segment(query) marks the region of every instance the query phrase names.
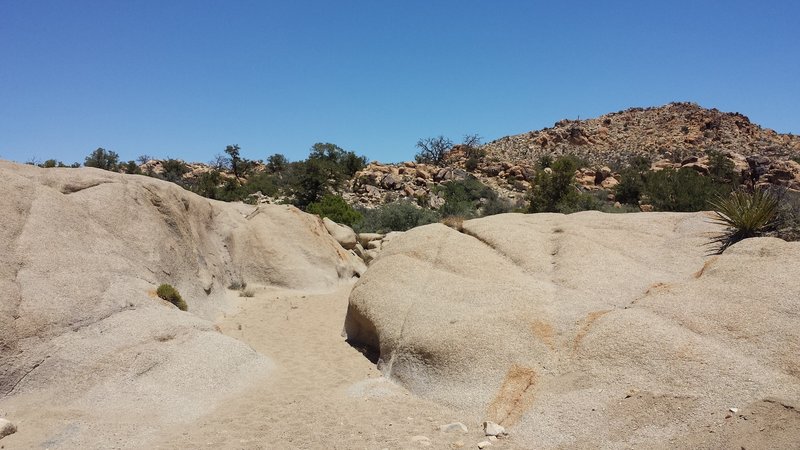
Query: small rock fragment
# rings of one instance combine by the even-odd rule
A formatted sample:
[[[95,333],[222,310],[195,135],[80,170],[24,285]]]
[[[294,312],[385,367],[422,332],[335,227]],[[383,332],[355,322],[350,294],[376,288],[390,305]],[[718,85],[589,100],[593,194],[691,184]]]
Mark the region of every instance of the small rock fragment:
[[[484,448],[492,445],[491,442],[487,441],[482,441],[477,444],[478,449],[484,449]]]
[[[505,428],[495,423],[490,421],[483,422],[484,431],[486,436],[496,436],[505,435],[506,433]]]
[[[490,442],[494,442],[498,440],[498,437],[496,436],[489,436],[488,439]]]
[[[420,435],[416,435],[411,438],[411,441],[423,447],[431,446],[431,442],[429,438],[425,436]]]
[[[465,445],[464,441],[460,440],[456,441],[454,441],[451,445],[452,448],[463,448]]]
[[[733,408],[729,408],[729,411],[734,414],[738,412],[738,408],[732,407]]]
[[[0,439],[8,435],[14,434],[17,430],[17,427],[10,421],[4,418],[0,418]]]
[[[439,426],[439,430],[442,432],[458,432],[467,433],[468,429],[463,423],[459,422],[455,422],[448,424]]]

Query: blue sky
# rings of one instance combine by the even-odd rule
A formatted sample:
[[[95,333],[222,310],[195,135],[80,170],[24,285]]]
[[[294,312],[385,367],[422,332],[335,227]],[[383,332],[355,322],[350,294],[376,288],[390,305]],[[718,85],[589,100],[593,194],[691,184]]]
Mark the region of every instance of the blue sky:
[[[546,127],[563,118],[586,118],[635,106],[653,106],[675,101],[694,101],[706,107],[742,112],[755,122],[781,132],[800,133],[800,3],[795,1],[585,1],[558,2],[510,1],[190,1],[142,0],[66,1],[0,0],[0,158],[20,161],[53,159],[80,161],[98,146],[115,151],[125,160],[144,154],[206,162],[230,144],[240,144],[243,156],[259,160],[280,152],[293,160],[305,158],[313,142],[330,142],[380,161],[411,160],[418,138],[442,134],[456,139],[476,132],[487,140]]]

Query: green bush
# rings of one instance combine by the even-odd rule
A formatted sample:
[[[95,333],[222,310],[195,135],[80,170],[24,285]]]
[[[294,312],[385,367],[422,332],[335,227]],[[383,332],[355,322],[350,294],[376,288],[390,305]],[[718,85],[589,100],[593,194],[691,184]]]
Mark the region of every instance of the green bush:
[[[469,157],[465,162],[465,169],[469,172],[474,172],[477,168],[479,164],[479,159],[476,157]]]
[[[327,194],[318,202],[311,203],[307,209],[307,213],[316,214],[322,217],[326,217],[335,222],[345,224],[352,227],[357,222],[362,219],[362,215],[354,209],[339,195]]]
[[[621,181],[615,186],[615,199],[621,203],[626,204],[637,204],[641,196],[644,189],[644,178],[643,173],[636,169],[631,167],[627,167],[621,173]]]
[[[649,203],[658,211],[672,211],[693,212],[707,209],[709,201],[716,196],[721,196],[731,191],[730,187],[723,184],[715,183],[710,177],[706,177],[691,168],[682,168],[678,170],[671,169],[645,173],[644,193]]]
[[[102,148],[98,148],[85,158],[84,166],[98,168],[110,171],[117,171],[119,158],[118,154],[112,151],[107,151]]]
[[[182,311],[187,311],[188,307],[185,301],[174,287],[168,284],[161,284],[157,289],[156,294],[161,298],[171,303],[177,307]]]
[[[313,203],[318,201],[325,195],[340,189],[343,183],[366,165],[366,158],[349,151],[346,151],[331,143],[316,143],[312,148],[309,156],[306,160],[292,165],[287,178],[291,187],[291,194],[294,198],[294,204],[302,209]]]
[[[482,183],[472,175],[468,175],[464,180],[455,180],[443,183],[434,188],[434,192],[445,199],[445,203],[439,211],[443,217],[451,216],[472,217],[477,215],[478,210],[481,206],[481,200],[488,201],[497,199],[497,194],[490,188]]]
[[[135,161],[131,160],[129,161],[123,165],[121,167],[124,172],[128,174],[142,174],[141,170],[139,166]]]
[[[354,230],[359,233],[368,232],[386,233],[390,231],[405,231],[415,227],[438,222],[440,217],[436,212],[417,207],[413,202],[407,201],[397,201],[399,202],[388,203],[373,209],[365,209],[361,210],[363,217],[361,221],[354,224]]]
[[[183,161],[171,158],[170,158],[162,162],[163,171],[161,175],[163,179],[183,186],[183,175],[190,171],[189,167]]]
[[[733,244],[747,238],[758,236],[776,224],[779,210],[779,200],[765,191],[758,189],[751,193],[740,191],[736,191],[725,197],[719,197],[711,202],[716,216],[713,221],[726,227],[724,232],[712,239],[711,244],[718,246],[716,253],[720,254]]]
[[[709,159],[708,164],[709,174],[715,182],[722,183],[731,183],[735,185],[739,183],[739,177],[735,170],[735,165],[732,160],[728,159],[725,155],[718,151],[710,150],[707,153]]]
[[[531,193],[530,212],[564,212],[573,210],[579,202],[580,192],[575,182],[575,172],[578,168],[578,159],[571,156],[565,156],[552,161],[549,168],[543,168],[537,171]]]

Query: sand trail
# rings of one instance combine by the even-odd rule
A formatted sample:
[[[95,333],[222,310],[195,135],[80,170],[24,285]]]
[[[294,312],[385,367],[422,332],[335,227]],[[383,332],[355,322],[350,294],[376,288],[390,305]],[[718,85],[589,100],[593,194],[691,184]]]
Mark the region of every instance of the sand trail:
[[[252,298],[238,298],[239,312],[220,319],[218,324],[223,333],[241,340],[274,361],[276,368],[270,375],[255,383],[255,387],[228,399],[212,413],[184,427],[173,430],[158,444],[157,448],[370,448],[421,448],[420,443],[412,438],[422,435],[430,439],[430,448],[452,448],[452,444],[462,440],[469,449],[482,438],[477,423],[468,423],[454,411],[411,395],[403,388],[383,378],[373,363],[346,342],[341,333],[351,285],[344,285],[330,292],[316,293],[259,287]],[[470,429],[468,434],[449,434],[438,431],[437,426],[463,420]]]

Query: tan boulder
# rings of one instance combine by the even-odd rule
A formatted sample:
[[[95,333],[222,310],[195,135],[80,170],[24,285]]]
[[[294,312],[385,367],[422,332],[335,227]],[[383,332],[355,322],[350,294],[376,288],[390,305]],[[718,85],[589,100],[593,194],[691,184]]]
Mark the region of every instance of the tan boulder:
[[[0,391],[4,415],[9,411],[68,411],[70,417],[93,426],[69,428],[69,447],[104,448],[111,442],[133,442],[145,449],[154,423],[161,427],[190,422],[213,411],[227,397],[271,375],[274,363],[243,343],[219,333],[210,320],[232,310],[226,287],[235,281],[245,280],[251,286],[277,285],[297,289],[328,289],[357,275],[360,263],[331,238],[318,218],[290,206],[230,204],[202,198],[174,184],[143,176],[123,175],[96,169],[45,169],[0,161],[0,342]],[[162,282],[175,286],[189,306],[186,313],[157,298],[155,290]]]
[[[345,326],[348,338],[377,351],[381,372],[422,397],[458,408],[465,423],[492,421],[504,427],[518,443],[534,443],[541,448],[656,447],[668,442],[677,447],[723,448],[737,430],[727,424],[729,408],[760,408],[772,401],[774,405],[760,411],[777,419],[758,422],[766,431],[800,427],[800,415],[785,413],[782,405],[797,405],[800,394],[798,347],[800,340],[800,268],[796,257],[800,244],[765,238],[744,240],[719,257],[708,257],[708,236],[719,231],[703,213],[608,214],[585,212],[566,216],[557,214],[507,214],[463,222],[463,233],[436,223],[411,230],[387,244],[352,292]],[[760,446],[781,446],[780,433],[759,433]]]

